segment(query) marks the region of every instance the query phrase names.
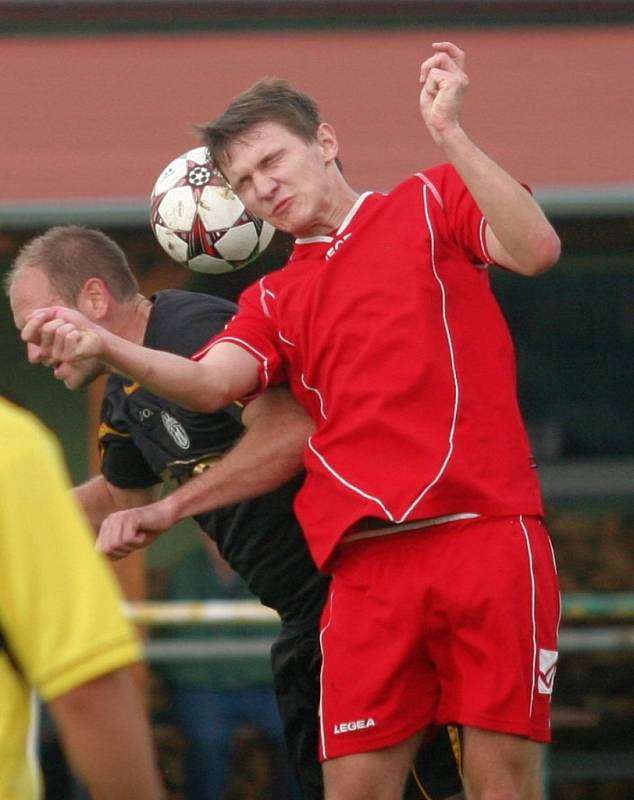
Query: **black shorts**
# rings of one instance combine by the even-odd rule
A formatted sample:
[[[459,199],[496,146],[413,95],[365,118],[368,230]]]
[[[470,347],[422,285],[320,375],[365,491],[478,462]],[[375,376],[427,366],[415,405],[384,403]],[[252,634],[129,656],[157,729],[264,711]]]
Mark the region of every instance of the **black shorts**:
[[[318,715],[320,692],[319,680],[321,661],[318,633],[318,619],[310,630],[298,630],[289,626],[283,626],[271,649],[271,662],[275,692],[282,721],[289,758],[298,780],[303,800],[323,800],[323,785],[318,754]]]
[[[313,629],[299,630],[284,625],[272,647],[271,662],[275,689],[290,760],[299,782],[303,800],[323,800],[323,785],[318,753],[318,713],[320,694],[320,677],[321,657],[317,621]],[[459,757],[457,735],[442,727],[438,733],[420,748],[404,793],[404,800],[442,800],[463,790],[457,761]]]

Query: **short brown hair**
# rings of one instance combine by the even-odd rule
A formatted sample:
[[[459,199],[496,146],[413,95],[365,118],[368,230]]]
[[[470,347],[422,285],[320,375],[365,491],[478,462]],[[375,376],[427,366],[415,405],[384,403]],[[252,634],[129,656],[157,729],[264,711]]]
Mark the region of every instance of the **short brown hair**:
[[[74,305],[82,288],[89,279],[95,277],[102,279],[115,299],[122,303],[138,294],[139,285],[121,248],[102,231],[75,225],[52,227],[43,234],[32,239],[22,247],[5,279],[5,290],[8,295],[15,279],[24,269],[37,268],[47,275],[51,285],[65,302]]]
[[[261,122],[276,122],[306,142],[315,141],[321,120],[318,105],[311,97],[297,90],[286,80],[274,78],[266,78],[259,81],[232,101],[223,114],[206,125],[198,126],[197,130],[208,149],[211,159],[219,166],[225,161],[228,148],[235,139]]]

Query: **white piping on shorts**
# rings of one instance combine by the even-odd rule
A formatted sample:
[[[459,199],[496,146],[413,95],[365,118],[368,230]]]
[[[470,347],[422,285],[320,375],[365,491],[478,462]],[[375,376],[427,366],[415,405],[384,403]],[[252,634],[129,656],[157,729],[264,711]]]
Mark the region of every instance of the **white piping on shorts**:
[[[536,594],[533,558],[528,532],[524,522],[523,515],[519,515],[519,520],[525,540],[527,550],[531,584],[531,613],[533,652],[532,679],[529,712],[529,717],[532,716],[534,697],[537,666],[537,655],[536,612]]]
[[[332,609],[334,594],[334,590],[332,587],[334,583],[334,577],[331,583],[331,587],[329,599],[329,617],[328,621],[324,627],[320,632],[320,648],[322,659],[320,670],[320,688],[319,711],[319,721],[321,737],[321,746],[323,759],[327,759],[325,728],[323,705],[323,678],[325,661],[325,657],[323,645],[323,636],[330,625],[332,621]]]

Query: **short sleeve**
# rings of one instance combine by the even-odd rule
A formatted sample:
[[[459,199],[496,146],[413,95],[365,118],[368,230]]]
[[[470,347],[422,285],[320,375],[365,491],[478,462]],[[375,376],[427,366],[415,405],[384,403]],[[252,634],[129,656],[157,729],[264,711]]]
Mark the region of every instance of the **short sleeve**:
[[[287,382],[286,370],[279,346],[278,327],[276,321],[276,306],[275,293],[267,286],[265,277],[243,292],[240,298],[236,315],[230,320],[223,331],[212,339],[192,357],[197,360],[203,357],[212,347],[221,342],[229,342],[241,347],[255,358],[259,365],[259,378],[258,393],[263,391],[269,386]]]
[[[161,482],[160,477],[156,475],[134,442],[127,425],[123,424],[124,414],[116,414],[115,404],[125,402],[125,395],[123,391],[109,390],[103,400],[101,411],[101,421],[98,433],[98,441],[102,475],[113,485],[123,489],[145,488]]]
[[[5,443],[12,448],[10,461],[4,460],[0,485],[0,624],[13,653],[29,684],[35,687],[45,700],[50,700],[94,678],[141,659],[141,651],[135,632],[121,612],[121,595],[107,564],[94,548],[94,539],[86,521],[70,492],[70,485],[57,444],[51,435],[38,427],[23,426],[20,438]]]
[[[421,173],[420,177],[428,188],[433,198],[433,203],[439,211],[434,217],[443,221],[441,228],[444,236],[452,241],[465,253],[469,260],[475,263],[493,263],[486,246],[486,234],[487,222],[476,202],[454,167],[448,164],[444,164]]]

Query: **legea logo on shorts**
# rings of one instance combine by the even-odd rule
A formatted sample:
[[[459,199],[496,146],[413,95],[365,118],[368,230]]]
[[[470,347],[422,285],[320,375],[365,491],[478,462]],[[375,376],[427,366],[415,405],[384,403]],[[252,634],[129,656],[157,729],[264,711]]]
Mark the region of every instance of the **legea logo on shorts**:
[[[553,686],[558,656],[558,652],[539,648],[538,693],[551,695],[553,690]]]
[[[373,727],[377,726],[374,719],[370,717],[371,718],[334,724],[334,733],[335,735]]]

